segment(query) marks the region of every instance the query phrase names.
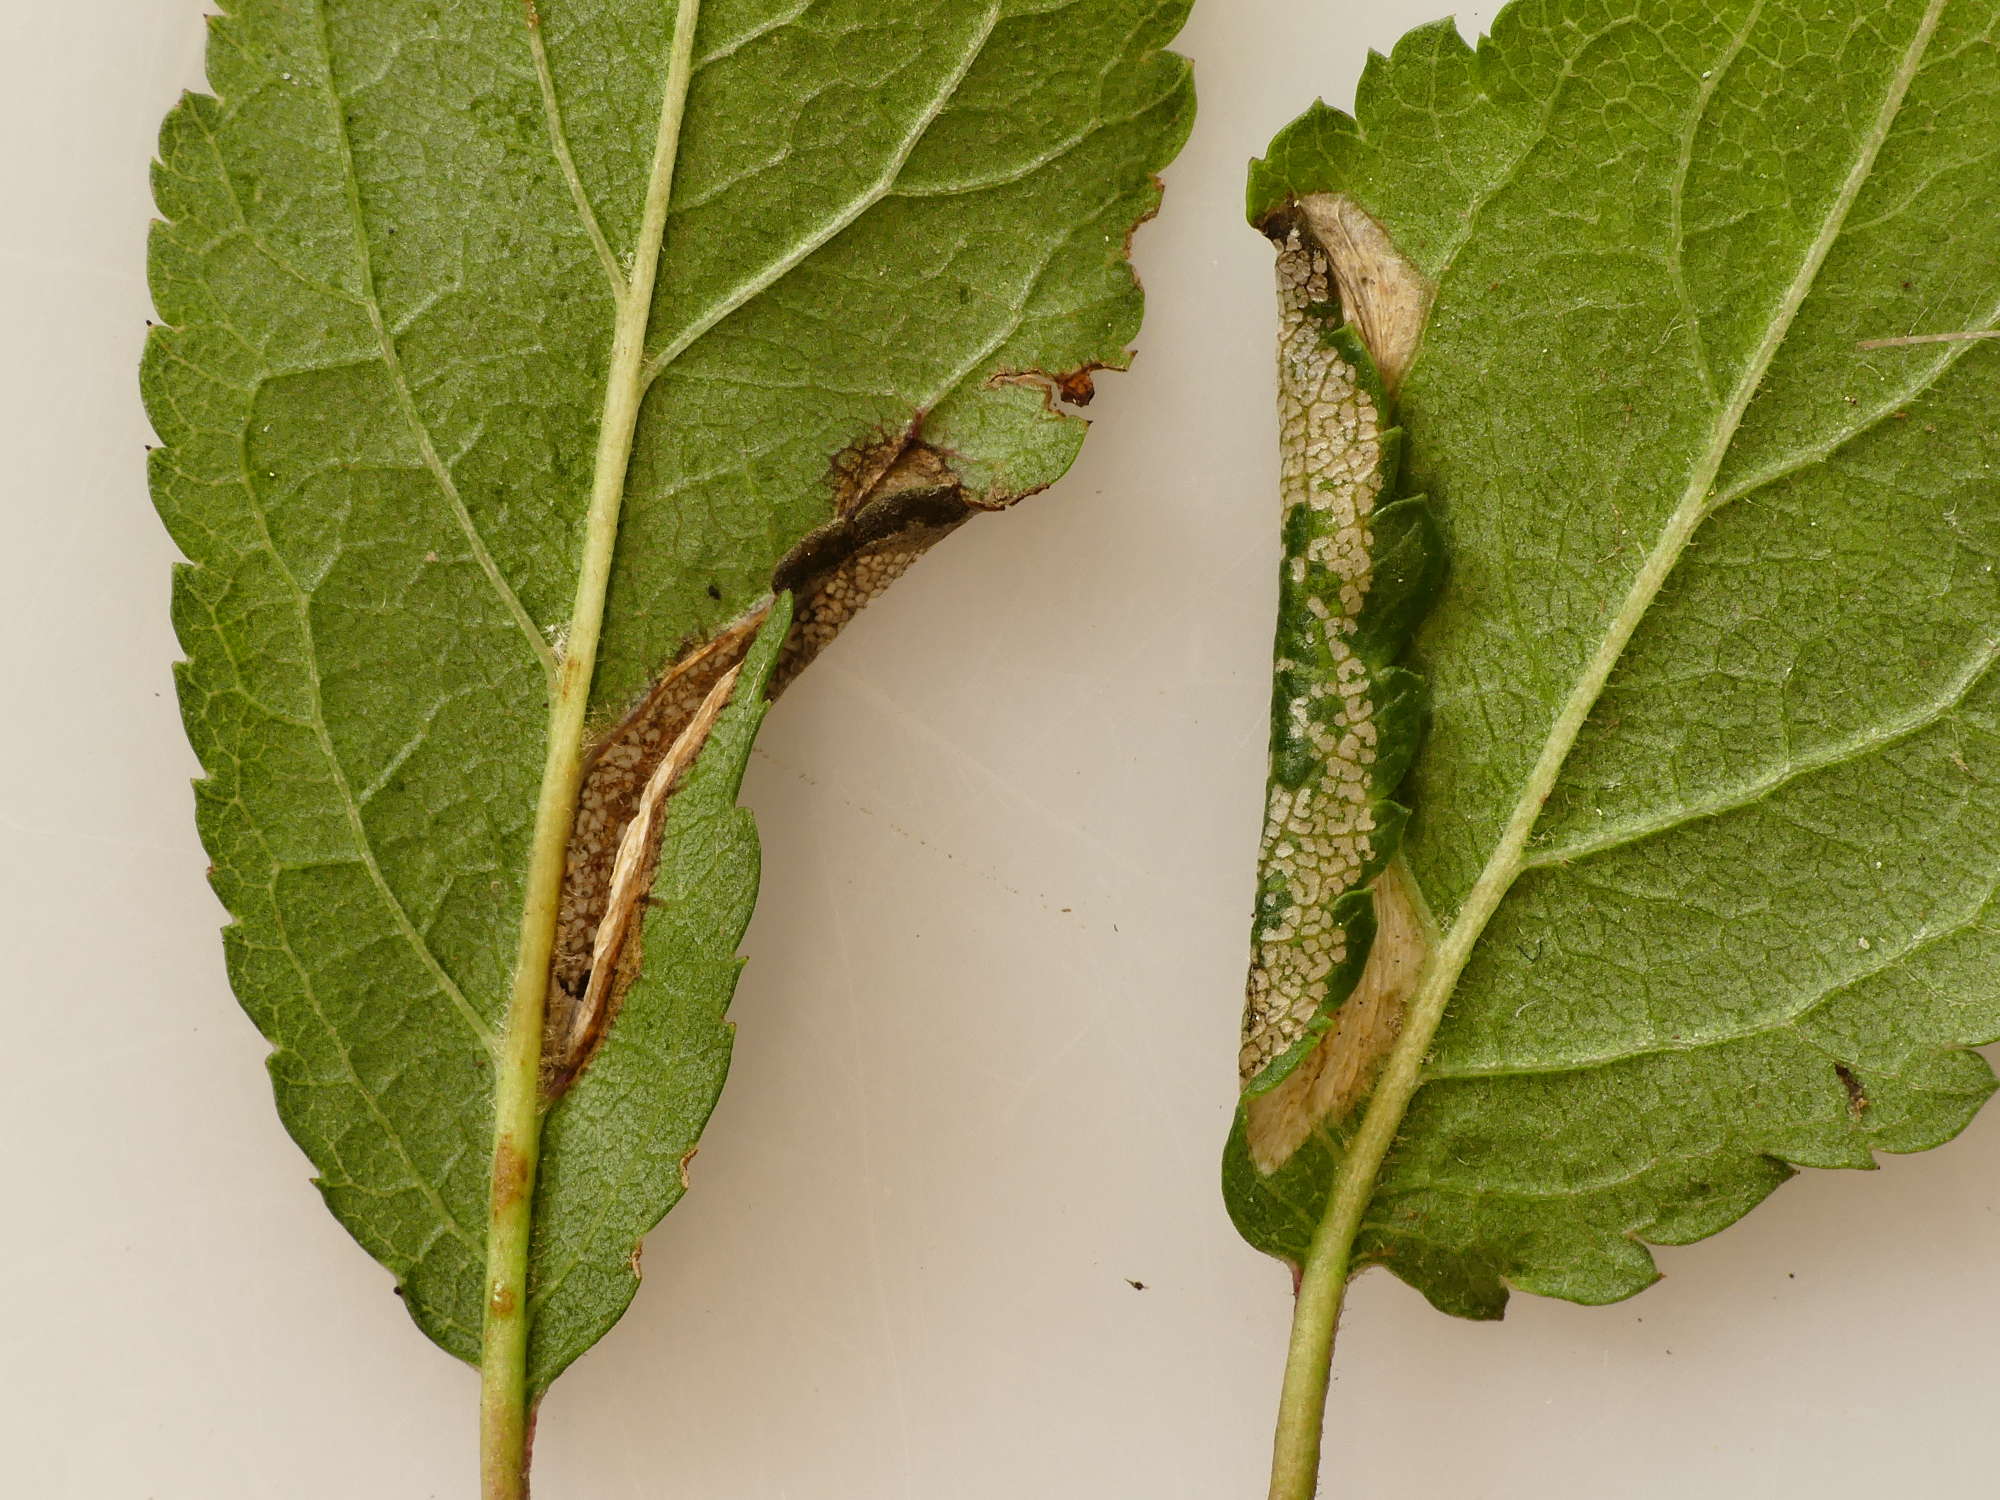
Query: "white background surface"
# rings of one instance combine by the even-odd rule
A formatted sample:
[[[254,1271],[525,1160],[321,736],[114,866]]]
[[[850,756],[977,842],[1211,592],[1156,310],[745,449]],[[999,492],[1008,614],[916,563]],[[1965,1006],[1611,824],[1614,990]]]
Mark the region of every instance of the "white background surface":
[[[1261,769],[1274,547],[1267,249],[1240,221],[1242,163],[1317,92],[1346,104],[1368,45],[1385,46],[1441,0],[1204,0],[1186,36],[1204,106],[1159,218],[1136,242],[1152,303],[1134,374],[1104,378],[1086,455],[1059,489],[959,534],[861,619],[772,715],[747,786],[765,833],[767,877],[740,992],[735,1070],[684,1202],[649,1244],[646,1286],[626,1321],[554,1389],[542,1417],[537,1492],[547,1500],[1249,1500],[1261,1479],[1289,1304],[1286,1274],[1235,1239],[1214,1181],[1228,1116]],[[260,1041],[227,992],[169,681],[168,543],[148,509],[134,372],[145,322],[146,170],[159,115],[201,73],[195,0],[8,0],[0,164],[0,612],[4,612],[3,930],[11,1060],[0,1104],[8,1161],[0,1229],[0,1491],[41,1500],[470,1499],[474,1378],[421,1339],[378,1270],[325,1213],[269,1103]],[[1669,1279],[1631,1304],[1593,1311],[1519,1297],[1505,1325],[1455,1323],[1379,1272],[1356,1288],[1336,1372],[1328,1494],[1345,1500],[1987,1495],[2000,1349],[2000,1113],[1946,1149],[1868,1174],[1807,1174],[1719,1240],[1659,1254]]]

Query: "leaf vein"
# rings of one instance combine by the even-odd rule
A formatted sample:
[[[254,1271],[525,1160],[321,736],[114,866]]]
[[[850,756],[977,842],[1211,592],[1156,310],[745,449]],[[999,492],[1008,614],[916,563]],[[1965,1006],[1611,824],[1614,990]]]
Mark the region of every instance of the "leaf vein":
[[[1700,317],[1687,280],[1685,262],[1686,236],[1684,219],[1686,186],[1692,167],[1696,139],[1717,92],[1745,46],[1764,9],[1765,0],[1756,0],[1722,54],[1703,76],[1695,105],[1682,131],[1674,175],[1670,185],[1669,269],[1675,292],[1687,324],[1694,361],[1711,404],[1720,401]]]
[[[1434,281],[1442,285],[1463,247],[1471,241],[1487,208],[1515,182],[1537,145],[1548,139],[1550,124],[1562,103],[1565,86],[1577,76],[1576,60],[1588,49],[1611,34],[1638,24],[1635,17],[1618,17],[1602,27],[1579,37],[1543,104],[1539,117],[1520,142],[1516,153],[1503,172],[1487,190],[1474,196],[1466,209],[1462,229],[1444,249]],[[1481,96],[1490,103],[1498,103],[1482,86]]]
[[[361,203],[359,178],[343,102],[337,87],[325,0],[312,0],[316,37],[320,47],[321,74],[342,168],[346,201],[356,248],[356,267],[362,288],[361,299],[401,412],[424,462],[485,576],[525,638],[551,684],[557,669],[555,654],[502,571],[478,529],[450,473],[439,456],[430,432],[418,411],[393,337],[388,329],[374,282],[372,242]]]
[[[1952,678],[1941,695],[1879,725],[1873,725],[1809,754],[1791,756],[1761,775],[1685,805],[1635,816],[1605,825],[1585,837],[1538,851],[1522,860],[1523,870],[1563,865],[1652,839],[1685,825],[1734,812],[1760,803],[1790,783],[1900,743],[1950,716],[1981,685],[2000,656],[2000,641],[1989,642]]]
[[[267,517],[239,439],[239,463],[249,510],[255,517],[268,556],[291,595],[300,635],[301,665],[305,672],[312,711],[309,728],[328,769],[353,839],[355,852],[381,897],[398,931],[485,1049],[491,1053],[497,1039],[446,970],[398,898],[377,857],[352,784],[334,746],[325,714],[321,674],[307,596],[271,534]]]
[[[693,69],[696,74],[710,65],[727,59],[752,44],[799,21],[813,9],[818,0],[800,0],[793,8],[770,17],[695,59]]]
[[[1545,1063],[1519,1062],[1489,1066],[1433,1067],[1426,1072],[1427,1081],[1487,1080],[1585,1072],[1651,1057],[1699,1051],[1769,1036],[1800,1024],[1833,998],[1905,965],[1931,949],[1976,928],[1991,914],[1996,894],[2000,894],[2000,880],[1987,888],[1966,914],[1941,926],[1927,924],[1916,929],[1907,940],[1820,990],[1816,990],[1764,1021],[1691,1039],[1681,1038]]]
[[[1709,514],[1823,462],[1905,411],[1911,402],[1933,389],[1955,364],[1979,346],[1975,339],[1936,343],[1941,353],[1891,396],[1861,413],[1853,424],[1794,456],[1748,475],[1712,501]],[[1984,321],[1989,324],[2000,321],[2000,304],[1995,304]]]
[[[670,364],[723,320],[773,286],[889,194],[918,143],[944,111],[983,52],[999,20],[1001,8],[997,2],[988,6],[985,21],[960,59],[903,137],[881,174],[855,198],[775,260],[710,303],[644,367],[639,382],[641,390],[648,390]]]
[[[430,1203],[439,1226],[470,1251],[479,1252],[478,1241],[462,1226],[436,1185],[418,1168],[401,1131],[361,1076],[349,1048],[339,1030],[322,1005],[310,970],[286,933],[281,907],[274,918],[284,950],[296,973],[307,1004],[324,1031],[351,1088],[410,1173],[410,1181]],[[301,1056],[295,1048],[281,1048]]]
[[[529,45],[534,64],[551,148],[581,222],[603,268],[613,300],[621,299],[626,289],[626,277],[608,241],[582,181],[572,153],[539,17],[530,0],[525,16]]]

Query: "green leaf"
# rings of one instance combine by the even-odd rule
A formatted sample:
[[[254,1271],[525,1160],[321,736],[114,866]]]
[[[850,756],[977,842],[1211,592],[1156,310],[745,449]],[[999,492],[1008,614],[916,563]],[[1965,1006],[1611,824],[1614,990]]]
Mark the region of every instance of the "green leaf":
[[[197,793],[237,994],[270,1040],[278,1106],[336,1215],[395,1276],[420,1327],[488,1377],[536,1393],[616,1318],[636,1288],[638,1239],[670,1205],[727,1061],[726,1003],[755,882],[754,840],[731,804],[765,672],[794,674],[862,603],[959,521],[1047,486],[1078,451],[1090,369],[1123,366],[1142,306],[1124,251],[1192,114],[1186,65],[1164,50],[1187,0],[709,0],[240,0],[212,26],[209,96],[186,98],[163,126],[150,271],[161,319],[144,366],[158,508],[189,561],[175,579],[184,715],[206,773]],[[777,591],[796,595],[798,616],[781,660],[767,644],[744,668],[715,745],[673,801],[648,916],[638,921],[645,861],[613,886],[620,833],[684,725],[747,651]],[[606,907],[632,918],[600,953]]]
[[[1417,920],[1402,944],[1401,1030],[1358,1061],[1369,1076],[1272,1171],[1252,1159],[1248,1103],[1225,1159],[1229,1207],[1251,1242],[1306,1268],[1301,1317],[1330,1323],[1348,1273],[1384,1264],[1451,1313],[1498,1317],[1511,1286],[1595,1304],[1634,1294],[1656,1277],[1646,1245],[1690,1242],[1732,1223],[1800,1166],[1869,1167],[1876,1151],[1920,1151],[1956,1134],[1995,1086],[1972,1046],[2000,1037],[2000,678],[2000,344],[1983,337],[2000,315],[2000,12],[1977,0],[1517,0],[1475,51],[1445,22],[1416,31],[1363,75],[1354,119],[1318,106],[1282,133],[1250,175],[1251,219],[1278,236],[1338,217],[1385,232],[1423,334],[1396,395],[1408,491],[1427,493],[1448,553],[1448,578],[1405,658],[1429,682],[1429,729],[1397,800],[1412,809],[1402,853]],[[1322,1028],[1350,1001],[1325,995]]]

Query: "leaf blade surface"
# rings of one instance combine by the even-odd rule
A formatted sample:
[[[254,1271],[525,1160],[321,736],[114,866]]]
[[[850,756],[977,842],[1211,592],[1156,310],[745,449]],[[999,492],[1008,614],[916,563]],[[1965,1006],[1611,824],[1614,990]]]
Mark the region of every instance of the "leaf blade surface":
[[[207,777],[196,790],[238,994],[271,1041],[279,1108],[337,1217],[394,1273],[420,1327],[460,1358],[480,1358],[494,1086],[551,710],[565,664],[594,665],[579,753],[632,750],[628,781],[657,762],[683,705],[658,690],[697,657],[714,676],[743,656],[779,571],[799,593],[801,622],[781,670],[794,673],[871,591],[961,519],[1046,485],[1073,457],[1082,423],[1048,403],[1041,374],[1122,363],[1141,305],[1123,253],[1191,110],[1184,64],[1162,51],[1185,7],[1171,3],[869,5],[710,0],[697,30],[675,37],[675,7],[616,0],[437,7],[412,0],[244,0],[212,25],[209,96],[187,98],[163,126],[151,273],[161,317],[144,369],[158,507],[190,563],[175,576],[183,708]],[[707,945],[654,909],[640,936],[674,971],[626,990],[606,1059],[641,1043],[652,1005],[703,1036],[636,1089],[677,1114],[656,1138],[590,1069],[549,1111],[553,1214],[596,1223],[562,1186],[671,1149],[673,1172],[652,1172],[577,1275],[536,1260],[531,1385],[538,1389],[618,1315],[636,1284],[636,1237],[679,1196],[678,1165],[712,1102],[727,1038],[716,1022],[755,881],[754,842],[729,803],[747,746],[748,706],[725,717],[730,757],[692,772],[713,839],[669,826],[657,887],[708,923]],[[599,419],[624,401],[613,325],[650,273],[646,203],[669,161],[656,291],[637,308],[633,434],[607,470]],[[577,634],[590,497],[609,472],[618,526],[596,657]],[[556,964],[597,916],[572,869]],[[598,843],[570,862],[592,867],[618,834],[620,804],[592,823]],[[689,55],[685,117],[669,89],[676,45]]]
[[[1433,729],[1401,798],[1413,806],[1408,858],[1439,920],[1442,958],[1385,1082],[1404,1091],[1371,1134],[1384,1159],[1350,1232],[1356,1264],[1386,1263],[1449,1311],[1496,1317],[1511,1285],[1596,1302],[1632,1294],[1655,1276],[1644,1242],[1683,1243],[1729,1224],[1800,1165],[1854,1166],[1947,1139],[1993,1089],[1990,1070],[1963,1049],[2000,1031],[1992,981],[1993,799],[1992,641],[2000,630],[1990,351],[1980,341],[1931,346],[1894,365],[1858,347],[1887,333],[1991,327],[2000,299],[1990,254],[2000,138],[1992,14],[1972,5],[1614,4],[1514,4],[1475,53],[1447,27],[1426,28],[1369,68],[1354,123],[1318,110],[1281,136],[1251,179],[1253,218],[1298,193],[1350,194],[1438,284],[1434,315],[1400,400],[1411,469],[1442,515],[1454,571],[1414,653],[1433,690]],[[1365,1124],[1357,1113],[1265,1179],[1231,1147],[1230,1207],[1253,1243],[1303,1262]]]

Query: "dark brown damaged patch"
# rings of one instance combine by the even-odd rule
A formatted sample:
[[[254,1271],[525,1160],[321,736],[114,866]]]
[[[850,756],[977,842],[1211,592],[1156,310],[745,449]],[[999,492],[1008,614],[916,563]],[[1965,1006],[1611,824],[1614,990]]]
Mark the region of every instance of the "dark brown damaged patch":
[[[1051,412],[1059,412],[1058,402],[1071,407],[1087,407],[1095,397],[1094,372],[1114,367],[1099,362],[1092,362],[1068,371],[1052,372],[1035,369],[1002,372],[991,377],[990,385],[1029,385],[1043,390],[1045,404]]]
[[[1854,1071],[1841,1062],[1834,1063],[1834,1071],[1847,1095],[1850,1114],[1857,1120],[1863,1117],[1869,1105],[1864,1085]]]
[[[567,860],[545,1026],[543,1080],[548,1097],[560,1096],[587,1065],[643,962],[642,923],[634,922],[617,955],[617,973],[590,1008],[602,1014],[579,1014],[589,993],[595,936],[605,914],[616,852],[651,777],[712,688],[741,662],[766,614],[762,604],[712,637],[684,649],[636,706],[589,748]],[[1004,509],[1023,495],[976,496],[963,485],[949,454],[924,441],[921,414],[904,428],[871,432],[842,451],[828,468],[835,515],[801,540],[773,571],[771,591],[794,594],[794,622],[770,682],[773,697],[791,682],[856,614],[937,542],[978,511]],[[650,890],[659,850],[650,852],[638,889]]]
[[[835,516],[801,540],[773,572],[772,590],[794,593],[795,621],[774,673],[773,692],[783,690],[868,601],[880,594],[922,554],[979,510],[1003,508],[1019,496],[995,502],[976,500],[960,481],[949,455],[921,439],[921,418],[893,437],[875,435],[844,453],[829,470],[835,496]]]

